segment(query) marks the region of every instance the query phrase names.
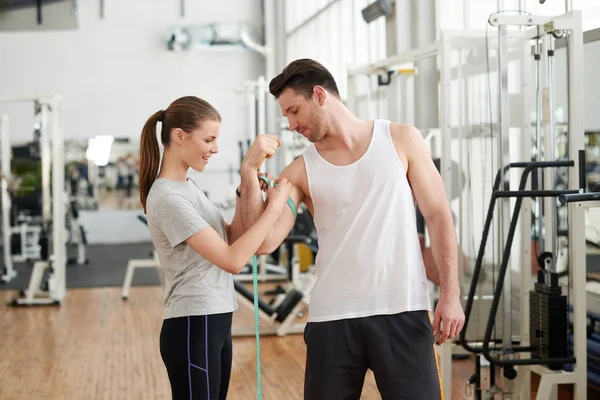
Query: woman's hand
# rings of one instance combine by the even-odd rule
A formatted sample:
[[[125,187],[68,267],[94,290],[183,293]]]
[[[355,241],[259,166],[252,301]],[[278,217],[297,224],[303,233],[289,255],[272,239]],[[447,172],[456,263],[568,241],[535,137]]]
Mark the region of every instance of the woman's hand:
[[[268,194],[269,204],[268,202],[267,210],[274,213],[278,217],[282,212],[287,205],[287,200],[292,186],[290,182],[285,178],[278,182],[277,187],[272,187],[268,189]]]

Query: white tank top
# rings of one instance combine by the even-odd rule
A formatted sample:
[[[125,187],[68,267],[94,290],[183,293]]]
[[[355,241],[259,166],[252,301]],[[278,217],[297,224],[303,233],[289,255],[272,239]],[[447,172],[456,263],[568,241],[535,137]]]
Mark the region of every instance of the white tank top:
[[[348,166],[335,166],[321,157],[314,144],[307,148],[303,155],[305,163],[310,193],[314,207],[314,221],[318,236],[319,248],[315,262],[317,282],[310,296],[309,322],[316,322],[431,309],[429,289],[418,239],[414,198],[404,168],[394,146],[389,129],[390,121],[375,120],[373,136],[367,151],[359,160]]]

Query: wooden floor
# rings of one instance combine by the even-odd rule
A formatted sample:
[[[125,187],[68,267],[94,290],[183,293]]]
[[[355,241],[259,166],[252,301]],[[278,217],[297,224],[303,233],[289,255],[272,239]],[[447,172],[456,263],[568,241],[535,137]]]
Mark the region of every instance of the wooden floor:
[[[69,290],[67,299],[61,307],[12,308],[0,304],[0,400],[50,399],[104,399],[109,400],[132,399],[170,399],[169,382],[158,350],[158,338],[163,314],[161,289],[157,287],[145,288],[133,287],[128,302],[123,302],[119,288]],[[275,400],[302,399],[305,349],[302,335],[292,335],[281,338],[267,336],[261,340],[263,398]],[[255,340],[251,338],[235,338],[232,377],[228,399],[256,399]],[[470,361],[459,361],[453,365],[453,399],[465,399],[465,384],[473,369]],[[380,399],[373,377],[368,374],[361,399]],[[235,314],[234,324],[253,324],[252,314],[241,311]],[[0,298],[3,304],[14,296],[13,292],[3,291]]]

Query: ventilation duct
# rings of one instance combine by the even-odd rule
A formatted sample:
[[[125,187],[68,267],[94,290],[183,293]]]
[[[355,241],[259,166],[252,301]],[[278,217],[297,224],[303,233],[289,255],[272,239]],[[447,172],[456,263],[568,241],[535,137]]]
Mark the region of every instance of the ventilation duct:
[[[167,41],[167,48],[171,51],[224,50],[244,50],[249,49],[262,54],[266,53],[265,47],[254,40],[255,34],[247,24],[225,23],[211,23],[213,24],[174,27],[170,30]]]

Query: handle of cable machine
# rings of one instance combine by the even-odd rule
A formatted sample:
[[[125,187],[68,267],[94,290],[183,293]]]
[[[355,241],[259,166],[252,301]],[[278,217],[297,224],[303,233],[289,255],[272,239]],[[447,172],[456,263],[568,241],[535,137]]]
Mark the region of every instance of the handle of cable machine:
[[[600,192],[590,192],[586,193],[578,193],[564,194],[558,197],[561,204],[576,202],[599,201],[600,199]]]

